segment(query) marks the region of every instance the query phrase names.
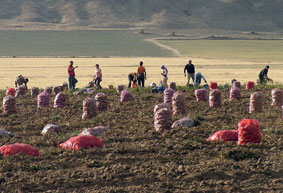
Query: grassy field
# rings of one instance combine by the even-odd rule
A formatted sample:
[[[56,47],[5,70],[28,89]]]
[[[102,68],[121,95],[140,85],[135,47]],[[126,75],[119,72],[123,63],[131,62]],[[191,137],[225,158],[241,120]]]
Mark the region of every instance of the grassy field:
[[[125,57],[142,56],[155,56],[164,57],[170,56],[171,53],[149,42],[143,41],[143,37],[131,33],[127,31],[118,31],[120,30],[112,31],[99,30],[97,31],[0,31],[0,56],[14,56],[18,57],[23,56],[37,57],[42,56],[49,56],[56,57],[61,56],[65,57],[67,56],[71,57],[76,56],[98,57],[121,56]]]
[[[222,108],[217,109],[209,108],[207,102],[196,103],[193,90],[179,87],[179,89],[185,92],[187,107],[187,114],[172,117],[174,121],[187,116],[196,120],[199,124],[190,128],[176,128],[159,133],[154,131],[153,116],[153,110],[155,105],[163,102],[163,96],[159,94],[153,94],[148,90],[133,89],[134,101],[121,105],[119,100],[121,96],[114,90],[101,90],[107,94],[110,107],[107,112],[101,113],[94,119],[81,121],[82,109],[82,101],[89,96],[68,94],[67,106],[63,109],[50,108],[38,110],[36,106],[36,98],[29,95],[17,98],[17,114],[5,116],[0,108],[0,127],[13,132],[16,136],[12,138],[0,138],[0,146],[17,142],[29,144],[39,149],[42,156],[35,158],[20,155],[9,157],[0,157],[0,192],[100,192],[104,193],[123,192],[247,192],[255,193],[262,192],[282,192],[283,152],[281,108],[277,107],[271,107],[271,98],[270,93],[272,86],[253,89],[263,92],[265,97],[264,113],[248,114],[248,104],[251,91],[242,90],[242,101],[228,101],[229,93],[229,88],[221,88],[223,104]],[[260,121],[263,138],[261,144],[251,144],[240,146],[232,142],[207,142],[205,139],[215,132],[224,129],[237,129],[237,123],[245,118],[251,118]],[[105,146],[100,149],[85,149],[78,151],[68,151],[60,149],[57,145],[80,133],[85,128],[92,127],[105,124],[111,130],[101,136]],[[46,123],[54,123],[62,126],[62,132],[43,137],[40,133]],[[5,91],[0,91],[1,102]],[[54,100],[54,94],[50,100]]]
[[[198,58],[224,59],[228,60],[251,61],[266,63],[273,62],[283,62],[283,40],[221,40],[159,40],[160,43],[170,47],[176,49],[184,56],[188,56]]]
[[[70,60],[73,60],[75,64],[80,67],[76,70],[76,76],[79,81],[77,87],[85,87],[92,79],[95,71],[94,67],[97,62],[101,65],[103,76],[102,86],[107,87],[112,84],[116,86],[120,84],[127,84],[128,80],[127,77],[128,73],[136,71],[140,61],[143,60],[148,73],[147,85],[151,82],[159,83],[161,79],[161,72],[160,65],[164,64],[168,67],[169,73],[169,81],[175,82],[179,85],[185,85],[187,81],[183,74],[184,65],[186,64],[188,58],[184,58],[179,58],[0,58],[1,73],[0,78],[0,88],[3,89],[14,86],[14,81],[19,74],[26,76],[30,79],[29,86],[38,86],[42,88],[46,86],[55,86],[67,81],[67,66]],[[192,58],[196,68],[196,72],[201,71],[208,81],[215,81],[221,84],[229,83],[234,77],[243,83],[250,80],[255,81],[257,80],[259,71],[264,68],[265,64],[250,62],[231,60],[221,60]],[[270,63],[270,76],[274,81],[283,83],[282,77],[283,75],[283,70],[282,63]]]

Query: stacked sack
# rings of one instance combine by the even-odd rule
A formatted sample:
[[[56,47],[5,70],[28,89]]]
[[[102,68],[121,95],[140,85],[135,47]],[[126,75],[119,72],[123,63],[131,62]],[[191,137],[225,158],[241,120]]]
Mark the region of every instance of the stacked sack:
[[[96,112],[96,103],[95,99],[89,98],[88,98],[84,100],[83,103],[83,113],[82,118],[83,120],[90,119],[94,117],[96,117],[97,113]]]
[[[68,90],[68,83],[66,82],[65,81],[62,85],[62,89],[64,90]]]
[[[257,120],[247,119],[243,119],[238,125],[238,144],[240,145],[248,143],[260,143],[261,141],[262,136],[259,123]]]
[[[248,90],[253,89],[255,85],[253,81],[248,81],[246,84],[246,90]]]
[[[16,98],[13,96],[9,95],[9,96],[4,97],[3,102],[3,108],[4,114],[8,114],[7,115],[11,114],[16,113]]]
[[[54,107],[57,108],[64,108],[66,106],[67,96],[67,95],[61,92],[57,94],[54,100]]]
[[[168,108],[161,108],[155,113],[154,118],[154,126],[156,131],[159,132],[165,130],[167,130],[171,129],[172,123],[172,111]]]
[[[259,92],[256,92],[252,94],[250,98],[249,113],[263,112],[264,98],[264,97],[263,93]]]
[[[15,96],[16,92],[14,88],[8,88],[6,92],[6,96],[12,95],[10,96]]]
[[[52,87],[46,86],[48,87],[45,87],[44,91],[51,95],[52,93]]]
[[[122,103],[127,102],[133,100],[133,95],[130,91],[126,90],[123,90],[120,97],[120,102]]]
[[[195,90],[195,95],[197,102],[203,101],[207,101],[207,93],[206,89],[199,89]]]
[[[53,91],[55,94],[56,95],[62,91],[63,91],[63,90],[62,86],[55,86],[54,88],[53,86]]]
[[[177,89],[176,83],[175,82],[171,82],[169,86],[169,88],[170,88],[176,91]]]
[[[212,89],[218,89],[218,85],[217,82],[210,82],[209,88]]]
[[[210,91],[209,96],[209,105],[210,107],[214,107],[218,108],[221,107],[222,103],[221,98],[221,91],[217,89],[214,89]]]
[[[154,109],[154,113],[155,115],[157,111],[163,108],[167,108],[170,109],[170,108],[169,104],[165,103],[161,103],[161,104],[156,105]]]
[[[124,85],[118,85],[117,90],[118,93],[121,93],[124,89]]]
[[[107,111],[108,106],[107,95],[103,93],[98,93],[95,97],[96,103],[96,107],[97,113],[98,113],[102,112]]]
[[[238,88],[241,89],[241,83],[237,81],[234,81],[232,84],[233,86]]]
[[[32,87],[31,90],[31,96],[37,96],[39,93],[39,88],[37,87]]]
[[[172,98],[174,94],[174,90],[171,88],[166,88],[164,92],[163,93],[164,99],[164,103],[171,103],[172,102]]]
[[[233,86],[232,88],[231,86],[230,93],[230,98],[229,96],[230,101],[235,99],[240,100],[241,100],[241,89],[235,86]]]
[[[272,93],[271,91],[272,97],[272,104],[270,105],[275,106],[280,106],[280,108],[283,104],[283,91],[281,89],[275,88],[277,89],[272,89]]]
[[[39,110],[41,108],[47,108],[49,107],[50,99],[50,94],[48,92],[44,91],[45,92],[40,93],[37,98],[37,102]]]
[[[15,94],[16,97],[23,96],[25,94],[26,88],[24,85],[20,85],[22,86],[18,86],[16,89],[16,96]]]
[[[186,112],[186,105],[185,96],[183,92],[179,91],[178,91],[176,92],[175,92],[172,99],[173,101],[172,100],[173,115],[181,114],[185,114]]]

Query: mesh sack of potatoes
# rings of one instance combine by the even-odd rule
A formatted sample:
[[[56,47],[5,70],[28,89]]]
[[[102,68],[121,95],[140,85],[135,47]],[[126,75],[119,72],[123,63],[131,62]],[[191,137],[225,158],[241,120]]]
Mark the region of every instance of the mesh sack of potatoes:
[[[134,98],[133,99],[133,95],[130,91],[126,90],[124,90],[121,92],[120,101],[121,103],[128,102],[128,101],[132,101]]]
[[[209,105],[210,107],[214,107],[218,108],[221,107],[222,103],[221,96],[221,91],[217,89],[214,89],[210,91],[209,96]]]
[[[186,113],[186,107],[185,94],[183,92],[179,91],[178,91],[176,92],[175,92],[172,99],[172,103],[173,115],[184,114]]]
[[[235,86],[233,86],[232,88],[231,86],[230,93],[230,98],[229,96],[230,101],[235,99],[240,100],[241,100],[241,89]]]
[[[264,97],[263,93],[259,92],[256,92],[252,93],[250,98],[249,113],[252,113],[263,112],[264,98]]]
[[[260,129],[260,125],[258,121],[256,120],[249,119],[245,119],[238,123],[238,143],[239,145],[243,145],[249,143],[260,143],[262,138],[262,134]]]
[[[46,86],[48,87],[45,87],[44,91],[51,95],[52,93],[52,87]]]
[[[49,93],[44,91],[45,92],[40,93],[37,97],[37,102],[38,108],[48,108],[50,103],[50,95]]]
[[[3,110],[4,114],[11,114],[16,113],[16,98],[13,96],[9,95],[9,96],[4,97],[3,102]]]
[[[154,111],[154,115],[159,109],[166,108],[171,109],[170,105],[166,103],[163,103],[155,105]]]
[[[123,85],[118,85],[117,88],[117,92],[120,93],[125,89],[125,86]]]
[[[107,95],[103,93],[98,93],[98,95],[97,93],[95,97],[96,103],[96,107],[97,113],[98,113],[102,112],[107,111],[108,105]]]
[[[68,90],[68,83],[66,82],[65,81],[62,85],[62,89],[64,90]]]
[[[177,86],[175,82],[170,82],[169,87],[170,88],[176,91],[177,90]]]
[[[54,132],[60,132],[61,131],[61,127],[57,125],[53,124],[46,124],[41,133],[42,135],[46,135]]]
[[[91,98],[88,98],[84,100],[83,103],[83,113],[82,118],[83,120],[90,119],[96,117],[97,114],[96,109],[96,103],[95,99]]]
[[[23,85],[19,86],[16,88],[16,96],[15,94],[16,97],[23,96],[24,95],[26,91],[26,87]]]
[[[16,92],[17,91],[13,88],[9,88],[7,89],[5,94],[7,95],[5,96],[12,95],[10,96],[15,96]]]
[[[241,83],[237,81],[234,81],[232,85],[235,87],[239,88],[240,90],[241,88]]]
[[[197,103],[198,102],[203,101],[207,101],[207,93],[206,89],[198,89],[196,90],[195,91],[195,95]]]
[[[172,113],[171,109],[167,108],[161,108],[155,113],[154,118],[154,123],[155,131],[159,132],[160,131],[167,130],[171,129],[172,123]]]
[[[57,108],[64,108],[66,106],[67,96],[67,95],[61,92],[57,94],[54,100],[54,107]]]
[[[31,96],[37,96],[39,93],[39,88],[37,87],[32,87],[31,90]]]
[[[56,95],[62,91],[63,91],[63,90],[62,86],[55,86],[54,88],[53,86],[53,91],[55,95]]]
[[[96,126],[98,127],[84,129],[80,134],[81,135],[89,135],[96,136],[100,136],[104,133],[110,130],[108,127],[104,126]]]
[[[271,105],[274,106],[280,106],[280,108],[283,104],[283,91],[281,89],[275,88],[277,89],[272,89],[271,93],[272,97],[272,101]]]
[[[172,101],[173,96],[174,94],[174,90],[171,88],[166,88],[163,93],[164,103],[171,103]]]

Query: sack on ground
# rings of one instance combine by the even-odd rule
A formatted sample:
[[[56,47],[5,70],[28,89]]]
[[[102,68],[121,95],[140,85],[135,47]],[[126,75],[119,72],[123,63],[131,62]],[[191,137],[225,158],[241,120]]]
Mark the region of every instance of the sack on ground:
[[[173,96],[174,94],[174,90],[171,88],[166,88],[164,92],[163,93],[164,99],[164,103],[171,103],[172,101]]]
[[[154,118],[154,125],[155,131],[159,132],[164,130],[168,130],[171,129],[172,123],[172,111],[168,108],[161,108],[155,113]]]
[[[18,143],[16,143],[14,144],[1,146],[0,149],[0,153],[4,155],[5,156],[10,156],[15,155],[21,153],[27,156],[39,156],[40,154],[38,150],[32,146],[30,145]]]
[[[81,148],[85,149],[92,148],[100,148],[104,145],[103,144],[102,140],[93,136],[89,135],[78,135],[80,136],[73,137],[68,140],[65,142],[60,144],[59,147],[63,149],[67,149],[80,150]]]
[[[83,113],[82,118],[83,120],[90,119],[96,117],[97,114],[96,109],[96,103],[95,99],[89,98],[88,98],[84,100],[83,103]]]
[[[61,127],[57,125],[53,124],[49,124],[45,125],[45,126],[42,131],[41,134],[44,135],[55,132],[60,132],[61,131]]]
[[[174,93],[172,100],[173,100],[172,103],[173,115],[184,114],[186,113],[186,107],[185,94],[183,93],[184,92],[178,91]]]
[[[8,114],[7,115],[11,114],[16,113],[16,98],[13,96],[9,95],[9,96],[4,97],[3,102],[3,110],[4,114]]]
[[[238,123],[238,132],[239,130],[238,137],[238,144],[243,145],[241,144],[254,143],[260,143],[261,141],[262,136],[259,122],[256,120],[249,119],[245,119]]]
[[[104,133],[110,130],[108,127],[102,126],[98,126],[93,128],[88,128],[82,131],[80,135],[89,135],[96,136],[100,136]]]
[[[250,99],[249,113],[258,113],[263,112],[264,98],[264,97],[263,93],[259,92],[254,92],[256,93],[252,93]]]
[[[193,119],[189,118],[185,118],[178,120],[173,123],[172,128],[185,127],[191,127],[195,125],[195,123]]]
[[[238,141],[238,130],[220,130],[222,131],[218,131],[208,138],[207,141]]]

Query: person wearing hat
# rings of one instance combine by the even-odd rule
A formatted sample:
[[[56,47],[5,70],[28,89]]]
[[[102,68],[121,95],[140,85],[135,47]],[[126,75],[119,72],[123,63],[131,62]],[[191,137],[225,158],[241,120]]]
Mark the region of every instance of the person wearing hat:
[[[168,79],[168,69],[164,66],[166,65],[161,65],[161,69],[163,70],[161,74],[162,76],[162,84],[164,88],[168,87],[167,83]]]
[[[201,84],[201,79],[202,81],[202,78],[207,85],[207,82],[205,78],[201,73],[202,72],[198,72],[197,74],[196,72],[195,82],[194,80],[194,85],[197,86]]]
[[[186,78],[186,71],[187,73],[188,79],[187,86],[189,86],[190,82],[190,80],[191,78],[194,84],[195,78],[195,68],[193,64],[192,65],[192,60],[190,59],[184,69],[184,75]]]
[[[266,66],[259,74],[259,83],[262,84],[266,82],[267,81],[272,79],[268,79],[270,78],[267,76],[269,68],[269,66]]]
[[[19,86],[24,85],[26,89],[28,89],[27,84],[29,81],[29,79],[24,77],[25,76],[19,75],[16,80],[15,83],[15,87]]]

